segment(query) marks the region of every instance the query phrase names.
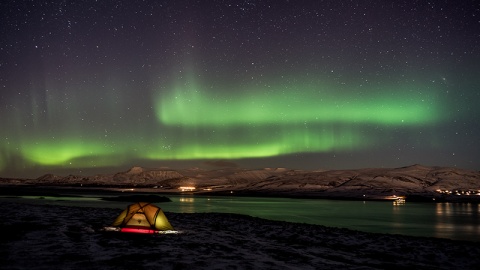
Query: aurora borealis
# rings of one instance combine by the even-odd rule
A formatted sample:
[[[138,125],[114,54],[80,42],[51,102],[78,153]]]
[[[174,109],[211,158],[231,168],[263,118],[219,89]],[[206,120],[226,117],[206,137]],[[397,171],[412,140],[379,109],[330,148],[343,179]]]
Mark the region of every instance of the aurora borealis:
[[[476,169],[480,167],[480,135],[478,102],[480,98],[480,7],[472,1],[390,1],[227,1],[93,1],[7,1],[1,3],[0,78],[0,177],[36,177],[46,173],[75,174],[112,173],[136,165],[150,167],[207,167],[217,161],[249,168],[286,167],[297,169],[345,169],[365,167],[398,167],[415,163]]]

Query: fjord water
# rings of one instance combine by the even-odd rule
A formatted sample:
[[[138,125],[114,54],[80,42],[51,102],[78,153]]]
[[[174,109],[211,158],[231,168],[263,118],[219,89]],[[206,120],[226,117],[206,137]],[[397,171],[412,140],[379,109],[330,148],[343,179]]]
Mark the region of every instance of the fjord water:
[[[314,224],[336,227],[341,227],[370,232],[445,238],[474,241],[480,241],[480,209],[478,204],[466,203],[441,203],[409,202],[395,206],[392,202],[380,201],[354,201],[314,199],[262,198],[254,197],[179,197],[171,197],[173,202],[161,205],[166,211],[190,213],[197,212],[214,212],[235,213],[275,220]]]
[[[473,241],[480,241],[480,209],[478,204],[468,203],[443,203],[407,202],[398,206],[386,201],[352,201],[317,199],[301,199],[223,196],[197,196],[167,195],[173,202],[161,203],[156,204],[166,212],[189,213],[211,212],[243,214],[267,219],[339,227],[369,232],[398,234],[418,236],[434,237]],[[128,202],[120,202],[104,201],[95,196],[70,197],[24,197],[18,200],[44,204],[57,204],[69,206],[106,207],[124,209]],[[0,201],[8,199],[1,198]]]

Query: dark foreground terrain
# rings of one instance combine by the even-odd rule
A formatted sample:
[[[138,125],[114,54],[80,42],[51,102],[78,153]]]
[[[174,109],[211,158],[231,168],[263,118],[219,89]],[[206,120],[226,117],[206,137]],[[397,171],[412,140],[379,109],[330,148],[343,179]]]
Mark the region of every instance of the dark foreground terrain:
[[[23,203],[5,202],[0,205],[2,216],[0,223],[1,240],[0,249],[0,259],[3,269],[221,269],[425,269],[478,269],[480,262],[480,245],[476,243],[441,239],[375,234],[322,226],[272,221],[240,215],[208,213],[189,214],[175,213],[165,213],[173,226],[182,233],[167,235],[136,235],[101,231],[101,227],[109,225],[122,209],[113,209],[43,205],[32,205]]]

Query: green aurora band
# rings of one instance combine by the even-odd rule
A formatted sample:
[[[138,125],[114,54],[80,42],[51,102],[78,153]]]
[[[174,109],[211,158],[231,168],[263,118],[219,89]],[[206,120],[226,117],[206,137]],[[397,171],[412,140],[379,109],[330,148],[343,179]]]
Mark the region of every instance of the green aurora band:
[[[305,126],[301,127],[288,126],[283,128],[273,127],[250,127],[248,131],[237,129],[220,128],[210,131],[200,131],[193,128],[186,128],[186,136],[178,138],[178,141],[188,143],[173,144],[167,149],[163,151],[152,152],[147,158],[156,159],[231,159],[261,157],[268,157],[301,152],[323,152],[335,149],[342,149],[351,148],[357,145],[366,144],[367,140],[364,141],[354,133],[350,132],[346,128],[342,131],[331,129],[326,129],[322,131],[317,128]]]
[[[46,166],[82,167],[111,166],[130,159],[177,160],[202,159],[232,159],[275,156],[279,155],[302,152],[323,152],[335,149],[350,149],[362,146],[366,146],[371,142],[361,137],[350,128],[333,127],[327,128],[305,125],[300,126],[266,127],[251,128],[250,132],[234,128],[218,128],[214,130],[208,130],[200,128],[174,128],[168,132],[172,134],[168,138],[158,139],[151,138],[141,142],[133,142],[132,139],[120,138],[112,139],[109,145],[102,144],[98,139],[92,138],[88,139],[50,140],[46,139],[22,144],[21,150],[23,157],[31,163]],[[131,137],[141,137],[140,133]]]
[[[97,160],[104,156],[117,156],[109,162],[101,162],[102,166],[112,165],[119,161],[118,152],[108,148],[94,140],[82,141],[83,140],[68,139],[60,142],[51,140],[44,140],[39,143],[26,144],[21,150],[24,157],[32,163],[47,166],[55,166],[55,165],[88,167],[92,166],[91,161],[86,160],[78,162],[86,157],[90,159]]]
[[[334,92],[330,86],[314,87],[307,85],[287,88],[283,85],[274,87],[253,88],[248,90],[232,88],[228,95],[214,95],[204,90],[194,82],[188,82],[180,86],[176,86],[172,94],[166,98],[162,96],[157,97],[156,114],[161,123],[168,125],[197,126],[229,126],[259,124],[272,124],[285,125],[305,122],[312,123],[361,123],[385,125],[419,125],[434,122],[438,117],[438,111],[434,103],[414,91],[409,91],[408,87],[390,87],[388,93],[377,91],[373,94],[342,94],[341,89]]]
[[[51,128],[50,133],[56,134],[55,138],[44,136],[37,136],[33,139],[25,138],[16,146],[11,144],[10,148],[18,148],[26,166],[62,166],[66,168],[83,168],[114,166],[133,160],[184,160],[207,159],[234,159],[268,157],[298,153],[308,153],[364,149],[387,139],[380,139],[376,136],[369,136],[365,129],[380,127],[387,130],[393,128],[407,128],[420,125],[430,125],[440,120],[440,101],[436,100],[433,95],[419,95],[418,88],[408,92],[408,87],[400,88],[392,94],[383,94],[380,90],[370,94],[349,96],[341,91],[333,92],[331,87],[294,86],[284,86],[257,88],[233,88],[229,96],[207,91],[207,87],[195,83],[191,80],[176,87],[171,91],[154,94],[155,110],[157,121],[150,130],[134,128],[123,134],[117,132],[114,137],[102,138],[101,130],[85,130],[80,137],[79,130],[65,132],[65,127]]]

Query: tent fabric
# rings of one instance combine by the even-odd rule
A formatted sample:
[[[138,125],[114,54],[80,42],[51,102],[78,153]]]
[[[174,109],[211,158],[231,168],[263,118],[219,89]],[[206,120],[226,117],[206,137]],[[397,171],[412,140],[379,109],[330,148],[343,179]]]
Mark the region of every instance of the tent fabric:
[[[139,202],[134,204],[129,205],[115,220],[112,225],[113,226],[150,229],[164,231],[169,230],[173,230],[172,226],[169,222],[162,210],[158,207],[150,203],[146,202]]]

